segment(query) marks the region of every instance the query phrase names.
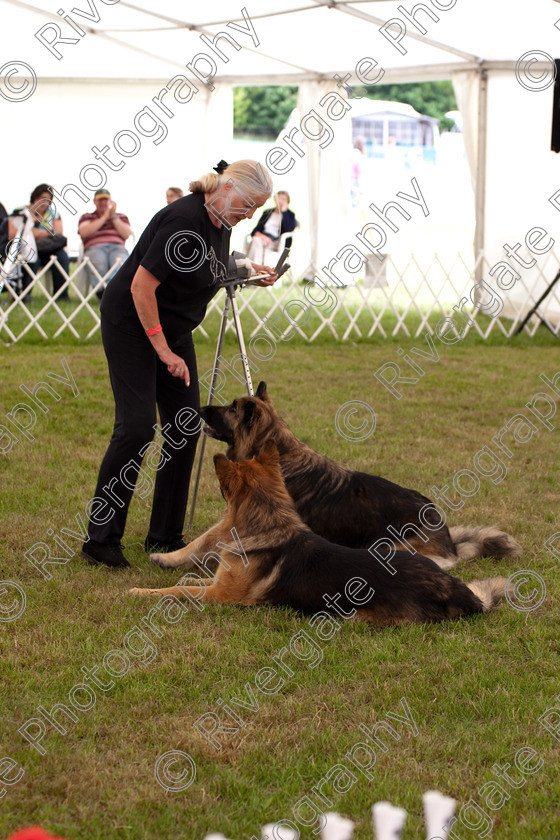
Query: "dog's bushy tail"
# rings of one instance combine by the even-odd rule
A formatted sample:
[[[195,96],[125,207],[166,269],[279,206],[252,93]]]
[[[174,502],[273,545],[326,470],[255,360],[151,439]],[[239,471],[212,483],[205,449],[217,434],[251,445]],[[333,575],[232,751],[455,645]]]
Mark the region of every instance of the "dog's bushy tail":
[[[467,560],[480,556],[487,556],[497,558],[521,556],[522,551],[521,546],[508,534],[494,527],[462,526],[449,528],[450,534],[460,560]]]
[[[503,577],[495,577],[472,582],[465,585],[477,596],[482,603],[484,612],[488,612],[490,610],[505,597],[507,578]]]

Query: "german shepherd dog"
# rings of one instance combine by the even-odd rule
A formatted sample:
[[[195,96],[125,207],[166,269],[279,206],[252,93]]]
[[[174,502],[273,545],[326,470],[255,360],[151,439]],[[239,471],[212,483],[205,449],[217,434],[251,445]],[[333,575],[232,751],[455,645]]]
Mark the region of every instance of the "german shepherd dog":
[[[283,479],[278,451],[273,441],[268,439],[258,457],[234,463],[221,454],[214,455],[215,468],[227,505],[223,520],[183,549],[167,554],[151,554],[151,561],[166,568],[193,563],[193,555],[217,546],[219,550],[218,570],[214,578],[198,578],[193,587],[186,576],[176,586],[162,589],[132,589],[131,593],[139,595],[191,597],[200,602],[238,603],[246,605],[266,604],[291,607],[304,614],[337,613],[347,618],[356,616],[378,626],[430,622],[460,618],[490,610],[504,596],[506,578],[493,578],[466,584],[442,570],[431,559],[401,551],[387,552],[383,562],[375,562],[368,551],[336,545],[313,533],[300,518]],[[235,546],[228,545],[232,538],[235,534]]]
[[[433,503],[415,490],[404,488],[384,478],[340,466],[297,439],[275,409],[268,395],[265,382],[260,382],[255,397],[243,397],[224,407],[208,406],[200,410],[206,434],[228,444],[226,456],[233,461],[240,461],[258,454],[267,440],[273,439],[279,451],[283,476],[298,513],[311,530],[331,542],[354,548],[370,548],[377,540],[383,544],[391,542],[398,547],[427,556],[444,569],[453,568],[457,562],[479,556],[518,557],[522,549],[511,536],[493,527],[459,527],[448,529]]]

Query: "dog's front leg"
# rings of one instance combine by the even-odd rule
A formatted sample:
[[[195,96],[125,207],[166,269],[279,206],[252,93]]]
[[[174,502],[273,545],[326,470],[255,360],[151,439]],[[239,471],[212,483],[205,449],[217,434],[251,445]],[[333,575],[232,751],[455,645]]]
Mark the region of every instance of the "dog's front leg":
[[[156,589],[144,589],[134,588],[129,590],[129,594],[140,596],[150,596],[158,598],[166,596],[174,596],[180,599],[186,599],[193,600],[198,603],[217,602],[226,602],[235,600],[230,593],[228,587],[218,581],[218,579],[212,579],[216,581],[209,585],[204,585],[204,589],[201,593],[201,586],[188,586],[178,585],[171,587]]]
[[[173,568],[181,566],[188,566],[192,569],[195,565],[192,555],[199,556],[214,548],[219,540],[223,537],[223,533],[222,522],[211,528],[184,547],[174,552],[166,553],[152,553],[149,558],[153,564],[164,568]]]
[[[183,578],[181,585],[192,585],[198,582],[201,578],[197,578],[189,577],[187,573],[187,576]],[[218,578],[214,576],[215,577],[206,577],[202,578],[207,586],[209,586],[217,583]]]
[[[141,588],[133,588],[129,590],[129,594],[140,596],[150,596],[158,598],[166,596],[173,596],[182,599],[190,596],[200,602],[212,600],[210,590],[214,587],[206,588],[202,594],[200,592],[200,586],[182,586],[176,585],[176,586],[157,589]]]

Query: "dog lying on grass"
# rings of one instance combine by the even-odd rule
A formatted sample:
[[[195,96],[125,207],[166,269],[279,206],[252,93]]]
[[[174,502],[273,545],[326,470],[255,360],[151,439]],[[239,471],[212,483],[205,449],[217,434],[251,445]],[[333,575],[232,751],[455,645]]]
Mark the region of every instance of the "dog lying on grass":
[[[227,505],[223,520],[183,549],[167,554],[151,554],[151,561],[164,568],[193,564],[193,555],[219,548],[218,570],[214,578],[198,578],[195,586],[189,585],[188,574],[175,586],[162,589],[131,589],[131,593],[139,595],[193,597],[199,602],[238,603],[246,605],[266,604],[291,607],[305,614],[334,611],[346,617],[357,617],[377,626],[431,622],[459,618],[490,610],[505,594],[506,578],[492,578],[466,584],[448,574],[429,558],[400,551],[388,551],[376,562],[368,551],[336,545],[313,533],[300,518],[283,480],[279,454],[274,442],[268,439],[258,457],[234,463],[221,454],[214,455],[215,468]],[[234,533],[237,546],[228,546]],[[243,546],[239,551],[238,538]]]
[[[453,568],[458,561],[480,556],[503,557],[518,557],[522,549],[512,537],[494,527],[459,527],[448,529],[430,500],[416,491],[404,488],[386,479],[340,466],[297,439],[275,409],[267,393],[266,383],[260,382],[255,397],[243,397],[224,407],[208,406],[200,410],[206,434],[228,444],[227,457],[238,462],[258,454],[267,440],[274,440],[279,451],[283,476],[299,515],[312,531],[333,543],[355,548],[369,548],[377,540],[391,540],[397,547],[420,552],[445,569]]]

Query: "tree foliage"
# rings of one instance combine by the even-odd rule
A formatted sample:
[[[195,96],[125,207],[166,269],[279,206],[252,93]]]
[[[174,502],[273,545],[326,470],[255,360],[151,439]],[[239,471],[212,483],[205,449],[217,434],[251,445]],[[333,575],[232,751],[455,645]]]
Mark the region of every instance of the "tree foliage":
[[[273,140],[284,126],[292,110],[296,107],[298,88],[294,86],[246,86],[233,89],[234,111],[234,131],[236,135],[247,134]],[[394,101],[410,104],[420,113],[440,119],[440,129],[449,129],[453,123],[445,118],[445,112],[458,109],[452,84],[449,80],[431,82],[366,86],[367,98]]]
[[[298,88],[294,86],[273,86],[253,87],[236,87],[233,92],[234,108],[234,134],[251,133],[267,139],[274,139],[284,126],[292,110],[296,107]]]

